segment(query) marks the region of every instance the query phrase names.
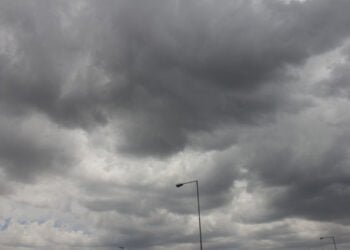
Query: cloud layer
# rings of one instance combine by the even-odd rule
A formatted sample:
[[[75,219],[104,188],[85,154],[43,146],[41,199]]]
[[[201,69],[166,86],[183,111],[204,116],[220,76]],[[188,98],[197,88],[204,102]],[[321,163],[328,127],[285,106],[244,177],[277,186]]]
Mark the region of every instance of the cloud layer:
[[[266,1],[257,0],[241,1],[108,1],[16,1],[4,0],[0,5],[0,249],[98,249],[109,250],[124,246],[128,249],[197,249],[198,239],[195,186],[188,184],[176,190],[175,183],[199,178],[204,243],[206,249],[316,249],[331,242],[319,241],[320,236],[335,235],[341,249],[348,247],[350,194],[349,149],[349,48],[350,2],[346,0]]]

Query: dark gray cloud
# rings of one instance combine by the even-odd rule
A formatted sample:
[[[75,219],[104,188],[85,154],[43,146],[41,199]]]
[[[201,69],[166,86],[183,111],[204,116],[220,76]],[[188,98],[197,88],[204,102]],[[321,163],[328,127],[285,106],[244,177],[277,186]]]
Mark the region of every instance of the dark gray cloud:
[[[36,119],[24,121],[20,119],[12,119],[8,117],[0,122],[0,138],[1,142],[0,149],[0,165],[9,179],[25,181],[32,181],[38,176],[52,173],[63,173],[68,167],[72,165],[75,160],[74,153],[75,149],[74,144],[70,138],[65,138],[65,134],[50,129],[42,123],[34,120]]]
[[[341,64],[335,66],[330,75],[329,78],[326,79],[322,81],[320,90],[318,90],[323,96],[328,97],[335,97],[350,98],[350,89],[349,84],[350,76],[348,68],[349,70],[349,61],[344,61],[346,62],[340,63]]]
[[[65,28],[64,22],[71,22],[74,17],[69,11],[69,3],[57,2],[48,3],[41,1],[31,1],[24,3],[5,1],[1,3],[1,21],[4,34],[8,39],[6,46],[12,47],[8,53],[3,53],[0,61],[1,73],[1,89],[0,96],[2,105],[7,107],[8,112],[18,113],[39,112],[46,114],[56,122],[68,127],[74,127],[79,126],[87,128],[96,123],[105,123],[105,119],[98,106],[99,90],[94,86],[97,82],[92,73],[83,74],[75,73],[79,62],[84,60],[82,53],[85,47],[81,40],[84,40],[85,35],[79,32],[79,27]]]
[[[0,70],[0,136],[1,140],[0,153],[0,164],[8,178],[23,181],[34,181],[36,177],[52,173],[63,173],[75,160],[75,146],[72,138],[64,138],[69,135],[63,131],[60,126],[73,127],[80,126],[87,128],[95,122],[103,123],[104,119],[93,102],[94,97],[88,87],[84,88],[79,86],[79,74],[78,74],[75,88],[71,87],[69,80],[74,62],[81,60],[76,53],[82,50],[78,47],[71,30],[64,29],[62,13],[66,13],[69,8],[68,4],[56,2],[30,1],[23,3],[12,1],[2,1],[0,5],[1,19],[1,41]],[[52,122],[46,121],[48,117]]]
[[[348,169],[348,165],[350,161],[349,157],[348,142],[348,136],[337,140],[323,155],[317,162],[310,162],[302,159],[295,161],[289,169],[295,169],[299,166],[305,166],[306,170],[302,171],[295,170],[297,178],[290,176],[290,180],[292,184],[288,185],[286,192],[282,192],[281,196],[276,198],[272,204],[285,214],[281,216],[299,216],[314,220],[335,221],[335,222],[348,224],[350,221],[348,210],[350,205],[347,201],[350,194],[350,178]]]
[[[62,216],[69,221],[74,216],[84,223],[61,234],[46,229],[65,230],[54,224],[32,220],[12,219],[9,236],[0,238],[0,244],[52,247],[51,236],[37,244],[21,238],[22,230],[41,230],[45,234],[63,235],[70,246],[83,246],[87,249],[114,249],[120,245],[144,249],[189,248],[197,246],[197,218],[194,185],[175,188],[177,182],[199,179],[205,239],[208,247],[223,249],[299,249],[306,246],[311,249],[320,246],[310,239],[318,238],[299,229],[306,225],[325,234],[337,233],[346,242],[344,225],[349,225],[349,134],[347,114],[340,115],[339,102],[347,103],[349,99],[348,50],[339,51],[346,59],[334,67],[327,79],[312,85],[295,72],[302,69],[309,59],[340,48],[349,37],[350,0],[264,1],[176,1],[172,0],[128,1],[52,1],[36,0],[24,2],[5,0],[0,3],[0,148],[0,199],[8,199],[0,210],[10,214],[21,200],[35,208],[49,209],[50,198],[44,195],[45,187],[54,188],[53,199],[62,199]],[[50,177],[70,173],[61,184],[50,183]],[[26,196],[31,191],[32,197],[24,197],[17,193],[23,186]],[[326,229],[323,223],[331,223],[332,229]],[[81,138],[77,147],[75,137]],[[36,190],[43,190],[39,198]]]
[[[289,76],[285,66],[302,64],[309,56],[327,51],[340,43],[347,35],[347,26],[350,21],[345,12],[349,3],[343,0],[334,4],[327,0],[286,3],[274,1],[255,3],[249,1],[230,3],[199,2],[153,1],[149,2],[107,1],[103,3],[91,1],[85,9],[86,13],[75,16],[68,3],[46,3],[40,6],[33,2],[23,4],[4,2],[2,21],[15,41],[14,63],[9,63],[9,59],[3,58],[1,78],[2,84],[1,99],[4,104],[15,110],[33,110],[45,113],[55,121],[66,126],[88,128],[107,123],[109,119],[123,119],[122,128],[125,141],[118,146],[122,151],[134,154],[164,156],[180,151],[190,142],[189,137],[194,132],[211,130],[232,123],[255,125],[272,120],[277,110],[290,109],[292,104],[285,86]],[[79,63],[85,63],[86,71],[79,72]],[[67,28],[65,23],[74,22],[75,26]],[[101,74],[108,78],[101,85]]]
[[[271,134],[264,139],[263,146],[256,141],[257,145],[249,167],[252,175],[252,184],[258,186],[277,188],[278,191],[272,196],[266,198],[269,200],[270,212],[263,220],[270,221],[293,217],[299,217],[317,221],[331,221],[348,224],[349,222],[349,216],[348,212],[349,206],[348,202],[350,179],[348,167],[350,161],[349,156],[349,134],[347,129],[335,136],[327,134],[332,130],[327,130],[320,129],[320,126],[314,126],[314,132],[301,132],[292,128],[288,133],[290,135],[280,135],[276,136]],[[318,134],[322,135],[324,139],[315,138]]]
[[[188,142],[188,136],[195,131],[208,131],[226,123],[251,124],[258,124],[272,119],[275,112],[284,108],[287,104],[291,105],[285,86],[288,76],[286,65],[299,65],[311,56],[328,50],[339,44],[348,36],[346,26],[350,22],[343,11],[348,3],[344,1],[334,4],[328,1],[311,1],[287,4],[270,1],[255,5],[250,1],[240,2],[229,8],[225,4],[190,2],[185,4],[178,2],[156,1],[151,3],[133,3],[122,1],[118,4],[118,11],[108,10],[103,5],[100,11],[109,15],[113,12],[107,20],[109,29],[98,52],[99,64],[111,76],[112,94],[116,109],[120,109],[127,113],[128,122],[125,129],[126,142],[121,148],[131,153],[165,155],[181,150]],[[324,20],[329,20],[325,25]]]

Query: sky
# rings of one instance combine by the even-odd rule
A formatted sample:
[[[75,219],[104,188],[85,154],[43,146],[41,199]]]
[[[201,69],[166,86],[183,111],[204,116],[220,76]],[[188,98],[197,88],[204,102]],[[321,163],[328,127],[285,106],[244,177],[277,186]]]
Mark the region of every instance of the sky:
[[[297,250],[332,249],[332,240],[322,236],[335,236],[339,250],[350,247],[350,36],[350,0],[344,0],[104,0],[0,0],[0,249],[5,250],[114,250],[122,246],[126,249],[167,250],[199,248],[196,186],[192,183],[176,188],[176,183],[198,180],[204,249],[269,250]]]

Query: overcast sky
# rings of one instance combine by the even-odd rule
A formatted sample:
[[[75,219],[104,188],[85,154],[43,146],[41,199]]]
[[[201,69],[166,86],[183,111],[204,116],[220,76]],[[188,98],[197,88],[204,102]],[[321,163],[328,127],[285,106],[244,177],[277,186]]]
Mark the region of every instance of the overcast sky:
[[[198,223],[195,185],[190,184],[176,189],[175,183],[199,179],[204,249],[271,250],[297,250],[332,249],[331,239],[320,240],[321,236],[335,236],[340,250],[350,248],[350,0],[344,0],[111,0],[0,0],[0,250],[112,250],[124,245],[125,249],[170,250],[199,248]]]

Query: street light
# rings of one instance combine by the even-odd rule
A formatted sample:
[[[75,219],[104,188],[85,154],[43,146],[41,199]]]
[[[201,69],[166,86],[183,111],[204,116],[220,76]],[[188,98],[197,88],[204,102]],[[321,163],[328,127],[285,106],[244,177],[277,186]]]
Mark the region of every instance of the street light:
[[[335,250],[337,250],[335,238],[335,236],[327,236],[323,237],[320,237],[320,240],[326,239],[329,238],[327,239],[332,239],[334,247]]]
[[[202,235],[201,224],[200,211],[199,194],[198,180],[194,180],[192,181],[187,182],[183,183],[180,183],[176,184],[177,189],[178,188],[181,187],[186,184],[192,183],[196,183],[197,199],[198,216],[199,222],[199,229],[200,245],[200,250],[204,249],[202,247]]]

